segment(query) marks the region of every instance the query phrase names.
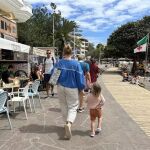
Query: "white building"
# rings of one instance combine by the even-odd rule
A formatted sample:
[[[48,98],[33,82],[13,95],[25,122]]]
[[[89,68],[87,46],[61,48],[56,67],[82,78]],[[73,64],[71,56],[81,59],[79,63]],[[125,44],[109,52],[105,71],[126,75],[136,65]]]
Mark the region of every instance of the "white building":
[[[75,35],[76,34],[69,34],[70,37],[74,39],[75,40],[71,42],[75,45],[74,46],[76,53],[76,55],[84,55],[85,57],[85,55],[88,50],[89,43],[87,39],[83,37]],[[77,45],[77,40],[80,41],[80,44]]]
[[[88,50],[89,43],[88,40],[82,37],[80,38],[79,38],[81,42],[80,54],[85,56],[85,55]]]

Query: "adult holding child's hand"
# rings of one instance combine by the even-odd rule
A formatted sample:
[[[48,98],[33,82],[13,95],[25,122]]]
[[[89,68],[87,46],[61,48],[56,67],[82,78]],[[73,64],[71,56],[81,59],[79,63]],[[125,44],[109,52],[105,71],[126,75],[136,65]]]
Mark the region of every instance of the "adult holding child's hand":
[[[72,50],[70,46],[66,44],[63,50],[63,59],[62,59],[56,64],[56,68],[62,71],[60,75],[57,83],[58,85],[58,95],[60,102],[60,104],[64,121],[66,122],[64,128],[65,126],[65,139],[70,139],[72,134],[71,133],[71,127],[74,122],[76,117],[79,100],[78,93],[78,91],[82,91],[84,89],[85,85],[84,79],[84,75],[80,65],[78,61],[71,58],[72,54]]]

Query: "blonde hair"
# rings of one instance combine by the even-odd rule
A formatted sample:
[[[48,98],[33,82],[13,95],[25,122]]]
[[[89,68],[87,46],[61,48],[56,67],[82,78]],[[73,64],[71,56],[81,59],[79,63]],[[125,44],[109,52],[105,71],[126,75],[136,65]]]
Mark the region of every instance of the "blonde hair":
[[[99,83],[98,82],[94,82],[96,83],[93,83],[91,93],[96,96],[99,96],[101,92],[101,87]]]
[[[84,60],[85,57],[82,55],[78,55],[78,60],[81,61],[79,60]]]
[[[72,53],[72,49],[70,45],[68,43],[66,46],[65,44],[63,51],[63,55],[71,55]]]

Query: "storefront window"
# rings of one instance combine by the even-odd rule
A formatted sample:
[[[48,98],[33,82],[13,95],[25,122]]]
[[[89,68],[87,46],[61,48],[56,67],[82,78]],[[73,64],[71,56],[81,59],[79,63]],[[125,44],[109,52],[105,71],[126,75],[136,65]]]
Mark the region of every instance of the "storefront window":
[[[12,32],[15,33],[17,32],[16,27],[13,27],[13,28]]]
[[[1,29],[4,29],[4,21],[1,20]]]
[[[1,34],[1,38],[4,38],[4,34],[2,32]]]
[[[5,21],[5,30],[7,30],[7,23]]]
[[[13,51],[3,49],[1,50],[2,60],[13,60],[14,58],[14,56]]]

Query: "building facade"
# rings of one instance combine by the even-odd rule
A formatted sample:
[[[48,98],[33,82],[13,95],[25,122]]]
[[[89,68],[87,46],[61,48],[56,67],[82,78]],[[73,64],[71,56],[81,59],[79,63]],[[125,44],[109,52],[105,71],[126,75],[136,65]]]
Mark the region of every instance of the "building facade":
[[[17,41],[17,37],[18,39],[17,34],[17,26],[15,21],[12,21],[4,17],[0,16],[0,37],[5,39],[13,41]]]
[[[72,44],[73,42],[74,52],[73,51],[74,55],[81,55],[85,56],[87,51],[88,51],[89,43],[89,42],[86,38],[76,35],[74,34],[76,33],[70,33],[69,36],[71,39],[74,39],[72,40],[71,41]]]
[[[17,22],[24,22],[28,20],[32,15],[32,7],[23,0],[1,0],[0,3],[0,63],[2,64],[0,67],[0,73],[1,71],[1,67],[8,66],[9,64],[13,64],[16,65],[16,69],[21,68],[26,68],[27,71],[28,54],[30,48],[31,47],[17,42],[18,41],[17,30]]]
[[[88,48],[89,44],[88,40],[84,38],[80,38],[81,43],[80,54],[85,56],[87,51],[88,51]]]

